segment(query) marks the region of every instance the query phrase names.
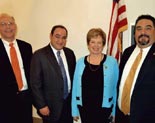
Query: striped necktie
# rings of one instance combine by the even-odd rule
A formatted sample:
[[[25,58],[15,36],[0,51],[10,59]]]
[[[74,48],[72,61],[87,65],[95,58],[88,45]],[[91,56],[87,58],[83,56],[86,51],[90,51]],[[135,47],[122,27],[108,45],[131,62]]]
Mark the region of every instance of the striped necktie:
[[[66,99],[68,95],[68,85],[66,73],[62,59],[60,55],[60,51],[57,51],[57,55],[59,64],[63,78],[64,82],[64,99]]]
[[[122,96],[121,105],[121,109],[123,113],[127,115],[130,111],[130,95],[132,84],[134,79],[135,73],[140,62],[142,55],[142,49],[141,49],[139,54],[137,56],[134,62],[133,63],[133,64],[127,77],[124,85]]]

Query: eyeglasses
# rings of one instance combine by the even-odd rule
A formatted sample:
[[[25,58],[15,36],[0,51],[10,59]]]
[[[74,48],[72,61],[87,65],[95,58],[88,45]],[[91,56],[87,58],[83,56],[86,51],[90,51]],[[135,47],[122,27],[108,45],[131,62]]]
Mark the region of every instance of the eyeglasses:
[[[4,27],[8,26],[12,26],[16,24],[13,22],[2,22],[1,21],[0,26]]]

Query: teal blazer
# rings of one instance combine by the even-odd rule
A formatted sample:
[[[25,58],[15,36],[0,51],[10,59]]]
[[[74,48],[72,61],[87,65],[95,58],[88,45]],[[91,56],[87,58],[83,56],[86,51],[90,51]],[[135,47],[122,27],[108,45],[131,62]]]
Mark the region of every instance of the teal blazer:
[[[111,56],[107,56],[105,62],[103,64],[104,73],[103,73],[104,78],[104,82],[103,89],[104,90],[103,95],[102,107],[107,108],[113,107],[112,110],[112,115],[115,116],[116,101],[117,95],[117,86],[119,71],[118,65],[116,59]],[[81,91],[82,89],[81,82],[83,71],[85,67],[84,61],[84,57],[83,57],[79,59],[76,64],[76,67],[73,80],[72,100],[72,116],[79,116],[78,104],[82,106],[82,95]]]

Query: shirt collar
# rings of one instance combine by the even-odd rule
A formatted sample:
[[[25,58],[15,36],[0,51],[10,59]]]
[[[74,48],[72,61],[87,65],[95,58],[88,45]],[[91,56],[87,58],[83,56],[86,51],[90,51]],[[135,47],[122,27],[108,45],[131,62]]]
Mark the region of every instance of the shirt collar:
[[[149,46],[145,48],[142,48],[143,52],[144,52],[147,51],[145,52],[149,51],[152,46],[152,45]],[[139,50],[141,49],[139,48],[137,44],[136,49]]]
[[[14,43],[12,44],[17,45],[17,41],[15,40],[14,40],[11,42],[9,42],[3,39],[1,39],[4,44],[8,46],[9,46],[10,43]]]
[[[50,43],[50,46],[52,49],[55,55],[56,54],[57,54],[58,49],[57,51]],[[63,50],[64,49],[62,49],[58,51],[60,51],[62,54]]]

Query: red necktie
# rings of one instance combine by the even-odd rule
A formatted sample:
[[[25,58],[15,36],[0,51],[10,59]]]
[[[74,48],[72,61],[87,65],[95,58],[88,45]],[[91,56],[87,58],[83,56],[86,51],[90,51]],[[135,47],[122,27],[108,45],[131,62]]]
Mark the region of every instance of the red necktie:
[[[21,72],[19,65],[19,61],[18,60],[16,51],[13,45],[15,44],[11,43],[9,44],[10,48],[10,54],[12,66],[16,79],[18,86],[19,90],[21,90],[23,86],[23,85],[22,79]]]

